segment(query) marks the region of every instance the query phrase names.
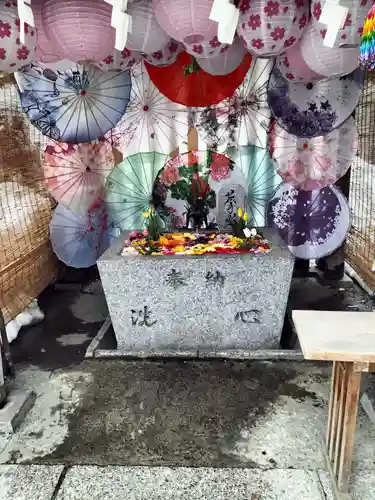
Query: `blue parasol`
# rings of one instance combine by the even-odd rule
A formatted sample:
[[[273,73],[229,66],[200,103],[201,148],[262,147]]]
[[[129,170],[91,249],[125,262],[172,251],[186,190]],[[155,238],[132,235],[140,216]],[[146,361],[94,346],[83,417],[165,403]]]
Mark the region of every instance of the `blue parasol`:
[[[67,265],[76,268],[86,268],[94,265],[103,252],[109,247],[109,239],[107,227],[107,215],[104,203],[99,201],[85,214],[78,214],[72,212],[59,203],[53,214],[50,226],[50,236],[53,249],[58,258]]]
[[[108,73],[101,70],[92,65],[76,65],[65,71],[55,70],[33,63],[30,66],[14,74],[20,91],[21,106],[33,124],[45,135],[57,140],[75,144],[89,142],[107,133],[123,116],[129,103],[131,87],[131,78],[128,71],[116,73]]]

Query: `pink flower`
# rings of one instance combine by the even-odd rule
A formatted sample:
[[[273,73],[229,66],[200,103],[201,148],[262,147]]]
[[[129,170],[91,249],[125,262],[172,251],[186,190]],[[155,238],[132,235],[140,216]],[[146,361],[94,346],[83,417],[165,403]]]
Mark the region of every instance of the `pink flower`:
[[[123,59],[124,59],[131,56],[131,51],[129,49],[125,48],[124,48],[121,53]]]
[[[284,47],[287,48],[293,45],[296,41],[296,37],[292,36],[290,37],[284,41]]]
[[[348,13],[348,14],[345,21],[343,28],[344,28],[348,27],[352,25],[352,17],[350,13]]]
[[[367,1],[369,0],[362,0],[361,2],[361,6],[366,6],[367,5]]]
[[[165,167],[160,176],[160,180],[165,186],[169,187],[174,184],[181,179],[180,178],[180,177],[178,169],[175,165],[171,164],[170,164]]]
[[[285,67],[289,67],[290,66],[289,61],[287,56],[285,56],[283,60],[283,65],[284,63]],[[284,47],[285,45],[285,44],[287,41],[284,43]]]
[[[308,171],[308,167],[299,159],[296,159],[294,162],[290,161],[288,163],[288,173],[296,180],[301,176],[305,177]]]
[[[320,2],[316,2],[313,8],[313,17],[317,20],[319,20],[322,12],[322,10]]]
[[[239,4],[239,8],[241,12],[242,13],[243,13],[247,12],[250,8],[250,6],[251,0],[240,0]]]
[[[161,60],[163,56],[162,51],[160,50],[158,51],[153,53],[152,56],[153,58],[157,60]]]
[[[6,50],[4,48],[0,48],[0,58],[1,60],[5,60],[6,58]]]
[[[18,60],[26,60],[29,55],[30,51],[29,50],[25,45],[17,50],[17,56]]]
[[[106,57],[103,61],[105,64],[109,64],[108,65],[113,63],[113,57],[110,55]]]
[[[264,47],[264,44],[261,39],[253,39],[252,42],[251,46],[259,50]]]
[[[202,46],[203,45],[193,45],[193,49],[192,47],[193,52],[197,53],[198,54],[202,54],[204,50]]]
[[[0,20],[0,38],[2,39],[6,37],[10,37],[11,35],[11,25],[8,23],[4,23],[4,22]]]
[[[220,181],[226,179],[230,177],[230,168],[231,164],[230,159],[224,156],[219,155],[215,157],[215,158],[211,165],[210,170],[212,179],[216,181]]]
[[[328,29],[322,29],[324,30],[320,30],[321,37],[324,38],[325,38],[325,37],[327,30]]]
[[[211,40],[209,41],[211,42],[209,42],[212,48],[215,48],[221,45],[222,44],[218,41],[218,37],[216,36]]]
[[[278,15],[280,10],[280,6],[278,2],[271,0],[269,0],[265,7],[264,8],[264,12],[269,16],[267,17],[272,17]]]
[[[145,237],[149,236],[148,235],[148,231],[149,230],[145,229],[142,231],[142,235]]]
[[[304,4],[304,0],[296,0],[295,3],[296,7],[299,8],[303,8]]]
[[[302,29],[306,26],[307,22],[307,16],[305,14],[300,18],[299,23],[299,28]]]
[[[222,54],[226,52],[229,48],[231,46],[227,45],[225,46],[220,49],[220,53]]]
[[[291,80],[295,79],[295,77],[293,73],[288,73],[285,75],[287,79]]]
[[[251,27],[252,30],[256,30],[257,28],[261,26],[261,19],[259,14],[257,15],[251,15],[249,18],[248,22],[248,26]]]
[[[16,18],[15,23],[18,29],[18,32],[20,32],[20,19],[17,19]],[[27,34],[28,34],[29,28],[30,27],[26,24],[28,23],[24,23],[24,33]]]
[[[178,48],[178,44],[176,42],[172,41],[171,41],[168,46],[168,48],[171,54],[177,52]]]
[[[286,29],[285,28],[277,27],[271,32],[271,36],[274,41],[280,40],[284,38]]]

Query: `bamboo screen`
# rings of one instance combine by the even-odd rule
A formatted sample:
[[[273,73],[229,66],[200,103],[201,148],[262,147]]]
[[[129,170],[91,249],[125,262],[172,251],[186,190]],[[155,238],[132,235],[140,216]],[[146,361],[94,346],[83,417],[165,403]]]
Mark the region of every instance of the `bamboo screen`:
[[[346,245],[347,260],[350,264],[364,280],[372,290],[375,290],[375,272],[371,271],[375,254],[375,75],[367,72],[366,84],[361,101],[355,112],[359,137],[359,146],[355,164],[352,167],[350,193],[349,199],[352,212],[352,228]]]
[[[43,136],[31,125],[21,111],[15,84],[11,76],[5,75],[0,80],[0,306],[6,322],[12,319],[29,305],[54,278],[56,274],[56,261],[50,246],[48,227],[51,217],[52,201],[44,187],[41,163],[41,153],[44,147]]]

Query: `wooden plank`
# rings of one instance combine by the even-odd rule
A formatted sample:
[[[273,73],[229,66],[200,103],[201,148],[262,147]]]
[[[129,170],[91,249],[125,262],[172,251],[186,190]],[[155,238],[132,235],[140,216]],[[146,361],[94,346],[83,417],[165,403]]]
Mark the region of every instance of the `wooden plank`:
[[[338,376],[339,364],[336,362],[334,362],[332,367],[331,386],[329,405],[328,420],[326,438],[326,443],[327,449],[330,449],[332,438],[333,417],[334,407],[336,399],[335,400],[336,391],[336,387],[338,380]]]
[[[345,402],[343,431],[341,449],[340,461],[338,469],[338,487],[339,491],[347,492],[349,487],[349,482],[351,473],[352,461],[354,446],[356,427],[356,425],[361,378],[361,372],[355,372],[352,366],[347,366],[348,379],[347,382]]]
[[[344,417],[346,405],[347,390],[347,386],[349,377],[348,371],[343,363],[340,363],[340,389],[338,401],[337,424],[336,428],[335,447],[334,455],[333,460],[333,471],[336,478],[338,478],[339,470],[339,466],[341,458],[342,452],[342,439],[344,432]]]
[[[338,417],[339,409],[339,405],[341,386],[342,386],[341,382],[343,375],[342,369],[341,368],[340,363],[336,363],[337,375],[335,382],[333,397],[332,421],[331,428],[331,433],[330,444],[328,449],[330,461],[334,461],[334,453],[336,444],[337,434]]]
[[[294,324],[305,359],[314,360],[340,361],[349,362],[364,362],[375,363],[375,312],[337,311],[315,311],[293,310],[292,315]]]
[[[329,457],[327,453],[327,449],[324,444],[324,440],[322,443],[323,453],[325,460],[326,466],[330,476],[332,487],[334,498],[336,500],[352,500],[350,494],[348,493],[342,493],[338,491],[336,479],[334,473],[333,474],[332,464]]]

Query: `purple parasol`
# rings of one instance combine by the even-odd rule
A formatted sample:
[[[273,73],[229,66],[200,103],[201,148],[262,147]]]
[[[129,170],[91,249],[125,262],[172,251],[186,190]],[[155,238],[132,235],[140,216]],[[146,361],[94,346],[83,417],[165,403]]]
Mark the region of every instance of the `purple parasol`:
[[[306,191],[299,191],[295,188],[287,184],[282,184],[275,192],[268,205],[268,222],[278,233],[295,257],[308,260],[321,258],[333,252],[344,242],[350,227],[350,213],[348,203],[340,190],[332,186],[326,187],[320,190]]]
[[[359,68],[350,74],[336,79],[306,83],[292,83],[284,78],[276,66],[272,70],[268,85],[268,104],[279,125],[289,133],[299,137],[311,138],[327,134],[341,125],[349,118],[358,104],[364,86],[364,71]]]

